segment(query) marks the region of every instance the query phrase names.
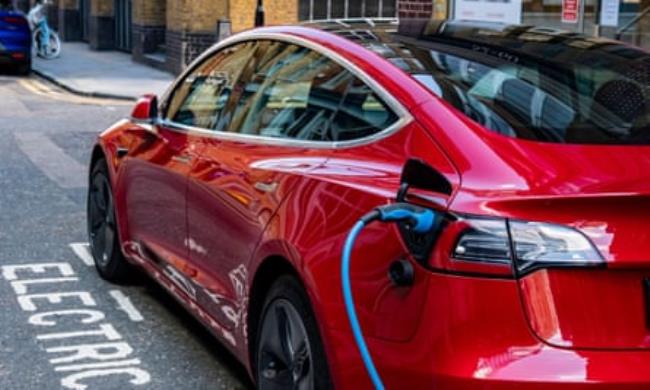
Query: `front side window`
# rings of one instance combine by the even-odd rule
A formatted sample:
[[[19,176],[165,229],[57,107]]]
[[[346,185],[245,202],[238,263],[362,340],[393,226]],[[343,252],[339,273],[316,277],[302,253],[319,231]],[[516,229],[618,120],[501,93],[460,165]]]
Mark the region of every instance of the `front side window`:
[[[240,96],[235,97],[236,105],[229,131],[249,135],[319,141],[337,141],[361,138],[383,130],[398,118],[379,100],[370,88],[337,63],[310,49],[281,42],[266,42],[267,48],[261,51],[266,56],[257,56],[255,70],[240,79]]]
[[[167,119],[180,124],[214,130],[223,123],[222,117],[236,81],[249,62],[256,48],[256,42],[246,42],[223,49],[200,65],[185,78],[176,89],[171,97],[166,116]]]

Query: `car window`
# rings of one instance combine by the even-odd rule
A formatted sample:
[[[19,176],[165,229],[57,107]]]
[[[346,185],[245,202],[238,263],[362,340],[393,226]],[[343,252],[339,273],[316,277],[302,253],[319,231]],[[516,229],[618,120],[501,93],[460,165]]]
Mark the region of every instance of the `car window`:
[[[257,44],[253,42],[246,42],[223,49],[200,65],[183,80],[174,92],[169,104],[166,118],[176,123],[208,129],[216,129],[225,122],[221,119],[233,90],[235,83],[245,69],[255,51]]]
[[[258,135],[268,137],[282,137],[306,140],[323,140],[327,132],[329,124],[347,91],[352,75],[335,62],[309,49],[290,44],[274,42],[270,47],[275,56],[261,59],[244,87],[244,92],[238,102],[239,106],[234,118],[231,130],[250,135]]]
[[[396,116],[374,94],[371,89],[340,65],[328,58],[310,49],[281,42],[268,42],[268,48],[262,51],[266,56],[258,56],[255,68],[250,74],[241,78],[241,96],[236,98],[237,104],[229,131],[268,137],[280,137],[304,140],[326,141],[349,140],[364,137],[381,130],[396,120]]]
[[[327,137],[331,141],[346,141],[366,137],[385,129],[398,120],[397,115],[373,92],[371,88],[358,78],[354,78],[350,85],[342,103],[332,121]]]
[[[425,73],[420,70],[413,76],[435,94],[446,100],[469,117],[491,130],[508,136],[547,142],[588,144],[647,144],[650,140],[649,90],[650,68],[641,56],[631,61],[615,56],[611,53],[603,53],[598,61],[579,57],[590,53],[573,53],[568,49],[563,49],[578,59],[559,63],[526,60],[524,56],[504,59],[491,56],[478,57],[474,52],[468,52],[466,56],[435,49],[412,48],[416,56],[428,65]]]

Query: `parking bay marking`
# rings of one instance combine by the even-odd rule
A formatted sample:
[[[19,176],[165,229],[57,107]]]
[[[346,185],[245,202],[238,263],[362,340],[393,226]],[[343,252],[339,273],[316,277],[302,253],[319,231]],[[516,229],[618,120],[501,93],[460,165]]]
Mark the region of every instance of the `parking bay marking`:
[[[134,322],[140,322],[144,320],[143,316],[138,309],[134,306],[129,297],[119,290],[112,290],[108,292],[112,298],[116,301],[118,309],[126,313],[129,319]],[[87,266],[93,266],[94,262],[90,250],[88,243],[71,243],[69,245],[78,258]]]
[[[43,262],[39,263],[4,265],[0,267],[0,276],[9,282],[14,290],[20,308],[25,312],[30,314],[28,321],[38,332],[35,338],[48,355],[52,357],[48,360],[56,372],[66,373],[60,380],[60,385],[66,388],[83,390],[89,387],[85,380],[101,377],[115,376],[134,385],[144,385],[151,381],[151,374],[141,367],[141,361],[133,356],[134,350],[123,338],[110,322],[99,322],[105,320],[106,314],[97,308],[97,303],[90,292],[69,290],[44,293],[40,289],[47,284],[59,286],[60,282],[68,282],[61,285],[66,287],[78,277],[68,262]],[[81,329],[50,332],[41,332],[57,326],[57,320],[62,317],[77,319]],[[66,308],[51,309],[52,305],[67,305]],[[60,342],[57,346],[49,344],[52,340]],[[71,300],[76,302],[76,306],[70,309]],[[97,342],[98,337],[107,342]],[[88,324],[94,324],[89,329]]]
[[[109,293],[112,298],[114,298],[118,305],[118,309],[124,311],[127,315],[131,321],[140,322],[144,320],[142,315],[135,307],[132,303],[129,297],[126,296],[122,291],[118,290],[111,290]]]
[[[94,262],[92,256],[90,252],[89,243],[71,243],[69,245],[78,258],[87,266],[93,266]]]

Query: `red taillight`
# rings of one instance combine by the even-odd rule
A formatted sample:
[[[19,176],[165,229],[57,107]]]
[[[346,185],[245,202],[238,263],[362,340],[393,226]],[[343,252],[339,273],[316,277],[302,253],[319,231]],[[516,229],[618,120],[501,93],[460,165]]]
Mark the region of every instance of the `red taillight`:
[[[442,230],[429,262],[432,268],[454,272],[505,276],[522,275],[539,268],[556,267],[600,265],[604,264],[601,255],[588,238],[580,232],[567,226],[553,224],[468,216],[449,218],[446,228]]]
[[[24,25],[28,24],[26,19],[22,17],[12,16],[6,16],[2,18],[3,21],[10,24],[19,25]]]
[[[22,60],[26,58],[26,55],[23,53],[12,53],[11,56],[14,59],[18,60]]]

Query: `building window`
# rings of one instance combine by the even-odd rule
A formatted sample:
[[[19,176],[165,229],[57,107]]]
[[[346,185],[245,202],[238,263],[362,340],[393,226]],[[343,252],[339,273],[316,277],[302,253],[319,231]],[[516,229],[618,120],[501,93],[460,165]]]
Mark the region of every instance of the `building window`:
[[[396,0],[299,0],[299,19],[302,21],[345,18],[379,18],[383,17],[390,18],[397,17]]]

